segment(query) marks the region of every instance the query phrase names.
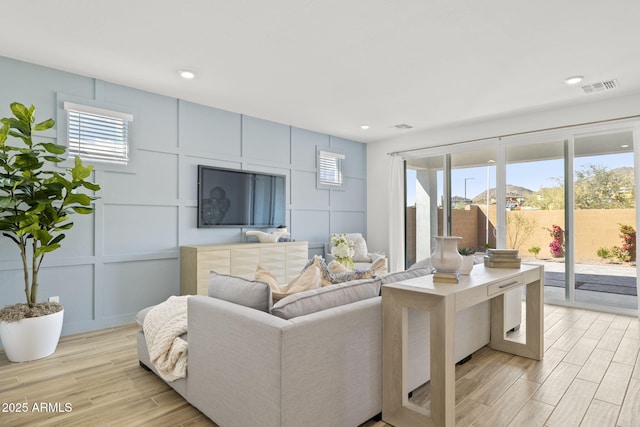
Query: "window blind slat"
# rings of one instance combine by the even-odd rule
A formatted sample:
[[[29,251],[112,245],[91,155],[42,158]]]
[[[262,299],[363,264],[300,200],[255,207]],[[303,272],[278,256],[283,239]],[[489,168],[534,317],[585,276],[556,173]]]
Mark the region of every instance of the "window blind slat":
[[[346,157],[342,154],[338,153],[333,153],[321,150],[319,153],[319,179],[321,184],[333,186],[342,186],[342,160]]]
[[[69,109],[70,105],[76,108],[83,107],[76,104],[64,103],[68,113],[68,142],[69,154],[85,159],[126,165],[128,161],[128,126],[132,116],[124,113],[112,112],[113,116],[102,115],[97,113],[111,113],[105,110],[88,107],[86,112],[79,109]]]

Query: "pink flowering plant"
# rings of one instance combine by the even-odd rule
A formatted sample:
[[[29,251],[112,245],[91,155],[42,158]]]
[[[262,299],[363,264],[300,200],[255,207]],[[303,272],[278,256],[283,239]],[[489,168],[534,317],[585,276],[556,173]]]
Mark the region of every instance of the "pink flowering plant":
[[[622,261],[629,262],[635,261],[636,257],[636,231],[632,226],[620,224],[620,232],[619,237],[622,238],[622,242],[621,251],[623,257]]]
[[[557,258],[564,256],[564,230],[559,226],[554,224],[551,229],[547,229],[550,233],[550,235],[553,239],[549,245],[552,256]]]

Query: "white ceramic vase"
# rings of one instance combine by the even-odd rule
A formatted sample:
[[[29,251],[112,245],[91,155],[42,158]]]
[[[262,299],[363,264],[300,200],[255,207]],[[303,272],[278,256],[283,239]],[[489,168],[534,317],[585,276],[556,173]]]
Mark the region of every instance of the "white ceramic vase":
[[[59,311],[59,312],[45,316],[23,319],[16,322],[0,322],[0,337],[6,355],[9,360],[13,362],[23,362],[40,359],[50,355],[55,351],[61,334],[64,310]]]
[[[469,275],[473,269],[475,257],[474,255],[462,255],[462,263],[460,269],[460,274],[467,275]]]
[[[449,272],[447,273],[459,272],[462,264],[462,257],[458,252],[458,241],[462,239],[460,236],[436,236],[436,249],[431,258],[432,265],[436,272]]]

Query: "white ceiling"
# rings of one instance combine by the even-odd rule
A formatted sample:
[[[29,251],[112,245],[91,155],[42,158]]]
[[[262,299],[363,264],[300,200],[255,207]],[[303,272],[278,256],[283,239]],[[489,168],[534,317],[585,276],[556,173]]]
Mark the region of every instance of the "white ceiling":
[[[591,0],[455,0],[271,0],[153,0],[29,0],[5,5],[0,35],[1,55],[244,114],[364,142],[393,138],[434,127],[591,100],[597,97],[614,97],[640,91],[640,0],[595,1]],[[619,89],[587,96],[580,87],[564,84],[565,76],[584,74],[586,84],[617,78]],[[177,75],[180,69],[194,70],[196,79],[187,82]],[[404,122],[415,128],[401,131],[393,126]],[[367,123],[372,127],[363,131],[359,125]]]

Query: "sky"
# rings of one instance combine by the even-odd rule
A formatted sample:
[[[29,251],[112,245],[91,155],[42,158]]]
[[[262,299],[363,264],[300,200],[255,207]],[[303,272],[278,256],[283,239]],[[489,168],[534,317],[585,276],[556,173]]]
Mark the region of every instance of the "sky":
[[[563,178],[563,159],[511,164],[507,165],[507,184],[523,187],[536,192],[543,187],[552,187],[557,185],[553,178]],[[452,174],[452,196],[465,197],[465,179],[466,181],[466,197],[471,199],[487,189],[487,169],[489,169],[489,189],[495,188],[495,166],[453,169]],[[583,166],[593,164],[610,169],[621,167],[633,167],[633,153],[623,153],[610,155],[583,157],[575,157],[574,162],[574,167],[577,171]],[[408,171],[407,182],[407,206],[415,205],[415,171]],[[438,200],[440,200],[443,188],[438,188]],[[441,172],[439,172],[439,180],[441,180]]]

